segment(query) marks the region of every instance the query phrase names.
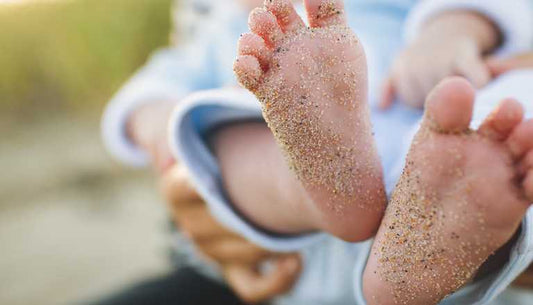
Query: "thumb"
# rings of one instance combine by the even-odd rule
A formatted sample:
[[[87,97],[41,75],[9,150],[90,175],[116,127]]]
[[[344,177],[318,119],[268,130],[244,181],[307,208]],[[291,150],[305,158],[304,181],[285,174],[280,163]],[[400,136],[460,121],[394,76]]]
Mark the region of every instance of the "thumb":
[[[477,51],[474,51],[461,57],[457,60],[456,71],[459,75],[464,77],[468,79],[476,88],[481,88],[488,84],[492,77],[489,69]]]
[[[383,85],[380,103],[379,108],[383,110],[388,109],[394,103],[395,95],[395,90],[392,76],[388,76]]]
[[[297,254],[284,257],[279,257],[275,259],[273,268],[265,273],[259,272],[255,266],[239,264],[227,266],[223,272],[228,283],[238,296],[244,301],[248,303],[257,303],[269,300],[288,291],[293,285],[299,276],[301,269],[301,259]]]

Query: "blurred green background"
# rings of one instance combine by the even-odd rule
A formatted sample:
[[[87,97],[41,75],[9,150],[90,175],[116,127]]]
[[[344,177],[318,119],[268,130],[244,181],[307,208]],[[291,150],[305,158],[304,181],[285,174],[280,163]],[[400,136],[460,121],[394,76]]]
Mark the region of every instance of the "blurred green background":
[[[145,61],[150,52],[156,48],[167,44],[170,26],[170,0],[57,0],[55,1],[33,1],[28,4],[0,5],[0,113],[25,117],[38,114],[35,109],[45,112],[64,111],[75,113],[99,110],[124,81]]]
[[[74,304],[101,296],[143,279],[162,274],[171,270],[168,258],[168,225],[165,207],[157,191],[156,180],[149,171],[129,169],[113,161],[103,148],[100,137],[100,118],[104,105],[116,91],[145,61],[153,50],[168,45],[170,25],[170,0],[0,0],[0,254],[0,304],[19,305],[43,305]]]

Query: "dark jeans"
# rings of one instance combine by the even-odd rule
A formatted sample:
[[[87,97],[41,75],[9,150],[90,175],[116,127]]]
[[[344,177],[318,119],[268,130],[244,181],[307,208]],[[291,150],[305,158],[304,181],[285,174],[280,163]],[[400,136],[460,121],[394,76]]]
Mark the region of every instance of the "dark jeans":
[[[245,305],[229,288],[200,274],[192,268],[181,268],[168,275],[160,278],[152,279],[128,288],[116,294],[99,301],[91,303],[91,305]]]

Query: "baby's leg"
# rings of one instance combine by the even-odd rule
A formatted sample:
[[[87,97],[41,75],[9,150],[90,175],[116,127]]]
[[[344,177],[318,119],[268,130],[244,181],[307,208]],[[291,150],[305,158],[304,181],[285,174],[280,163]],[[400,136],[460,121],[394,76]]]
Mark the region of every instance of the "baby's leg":
[[[364,291],[368,304],[436,304],[442,299],[468,282],[488,256],[508,241],[516,231],[533,197],[533,120],[523,121],[523,108],[518,102],[508,99],[503,101],[476,131],[469,129],[471,120],[475,92],[467,82],[461,79],[449,79],[440,84],[428,98],[426,113],[421,127],[412,144],[403,173],[392,196],[384,219],[374,243],[364,276]]]
[[[319,217],[311,206],[311,200],[294,174],[289,169],[286,164],[281,151],[268,127],[263,123],[249,122],[231,125],[220,130],[215,134],[212,142],[215,153],[217,157],[222,176],[224,187],[232,203],[239,211],[243,215],[257,226],[265,230],[282,234],[296,234],[315,230]]]
[[[306,27],[289,0],[270,0],[265,2],[265,7],[252,12],[250,18],[251,33],[243,35],[239,47],[239,55],[235,64],[235,71],[240,82],[257,96],[263,107],[263,114],[289,164],[312,199],[311,207],[318,216],[316,227],[327,231],[343,239],[353,241],[365,239],[373,235],[383,214],[386,200],[382,178],[382,170],[372,135],[367,98],[367,71],[365,55],[359,40],[347,26],[341,0],[305,0],[310,27]]]

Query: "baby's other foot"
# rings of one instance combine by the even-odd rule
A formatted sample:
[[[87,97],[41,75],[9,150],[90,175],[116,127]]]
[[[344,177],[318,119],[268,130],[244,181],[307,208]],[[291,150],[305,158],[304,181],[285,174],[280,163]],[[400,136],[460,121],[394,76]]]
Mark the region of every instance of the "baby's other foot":
[[[412,144],[403,173],[393,194],[377,236],[364,274],[364,291],[368,304],[397,304],[422,305],[435,304],[467,283],[486,259],[509,240],[516,231],[533,198],[533,120],[524,121],[522,106],[512,99],[502,101],[500,105],[478,130],[469,130],[475,93],[471,85],[465,79],[453,78],[444,81],[436,87],[428,99],[424,121]]]
[[[263,8],[258,8],[251,13],[249,22],[252,33],[243,34],[239,44],[239,56],[235,63],[234,69],[241,84],[254,93],[262,104],[264,117],[286,156],[288,162],[312,199],[316,226],[346,240],[353,241],[367,239],[375,233],[383,214],[386,200],[382,178],[382,170],[373,139],[367,100],[367,69],[364,51],[360,42],[346,24],[343,1],[337,0],[305,0],[310,27],[306,27],[289,0],[266,0]]]

